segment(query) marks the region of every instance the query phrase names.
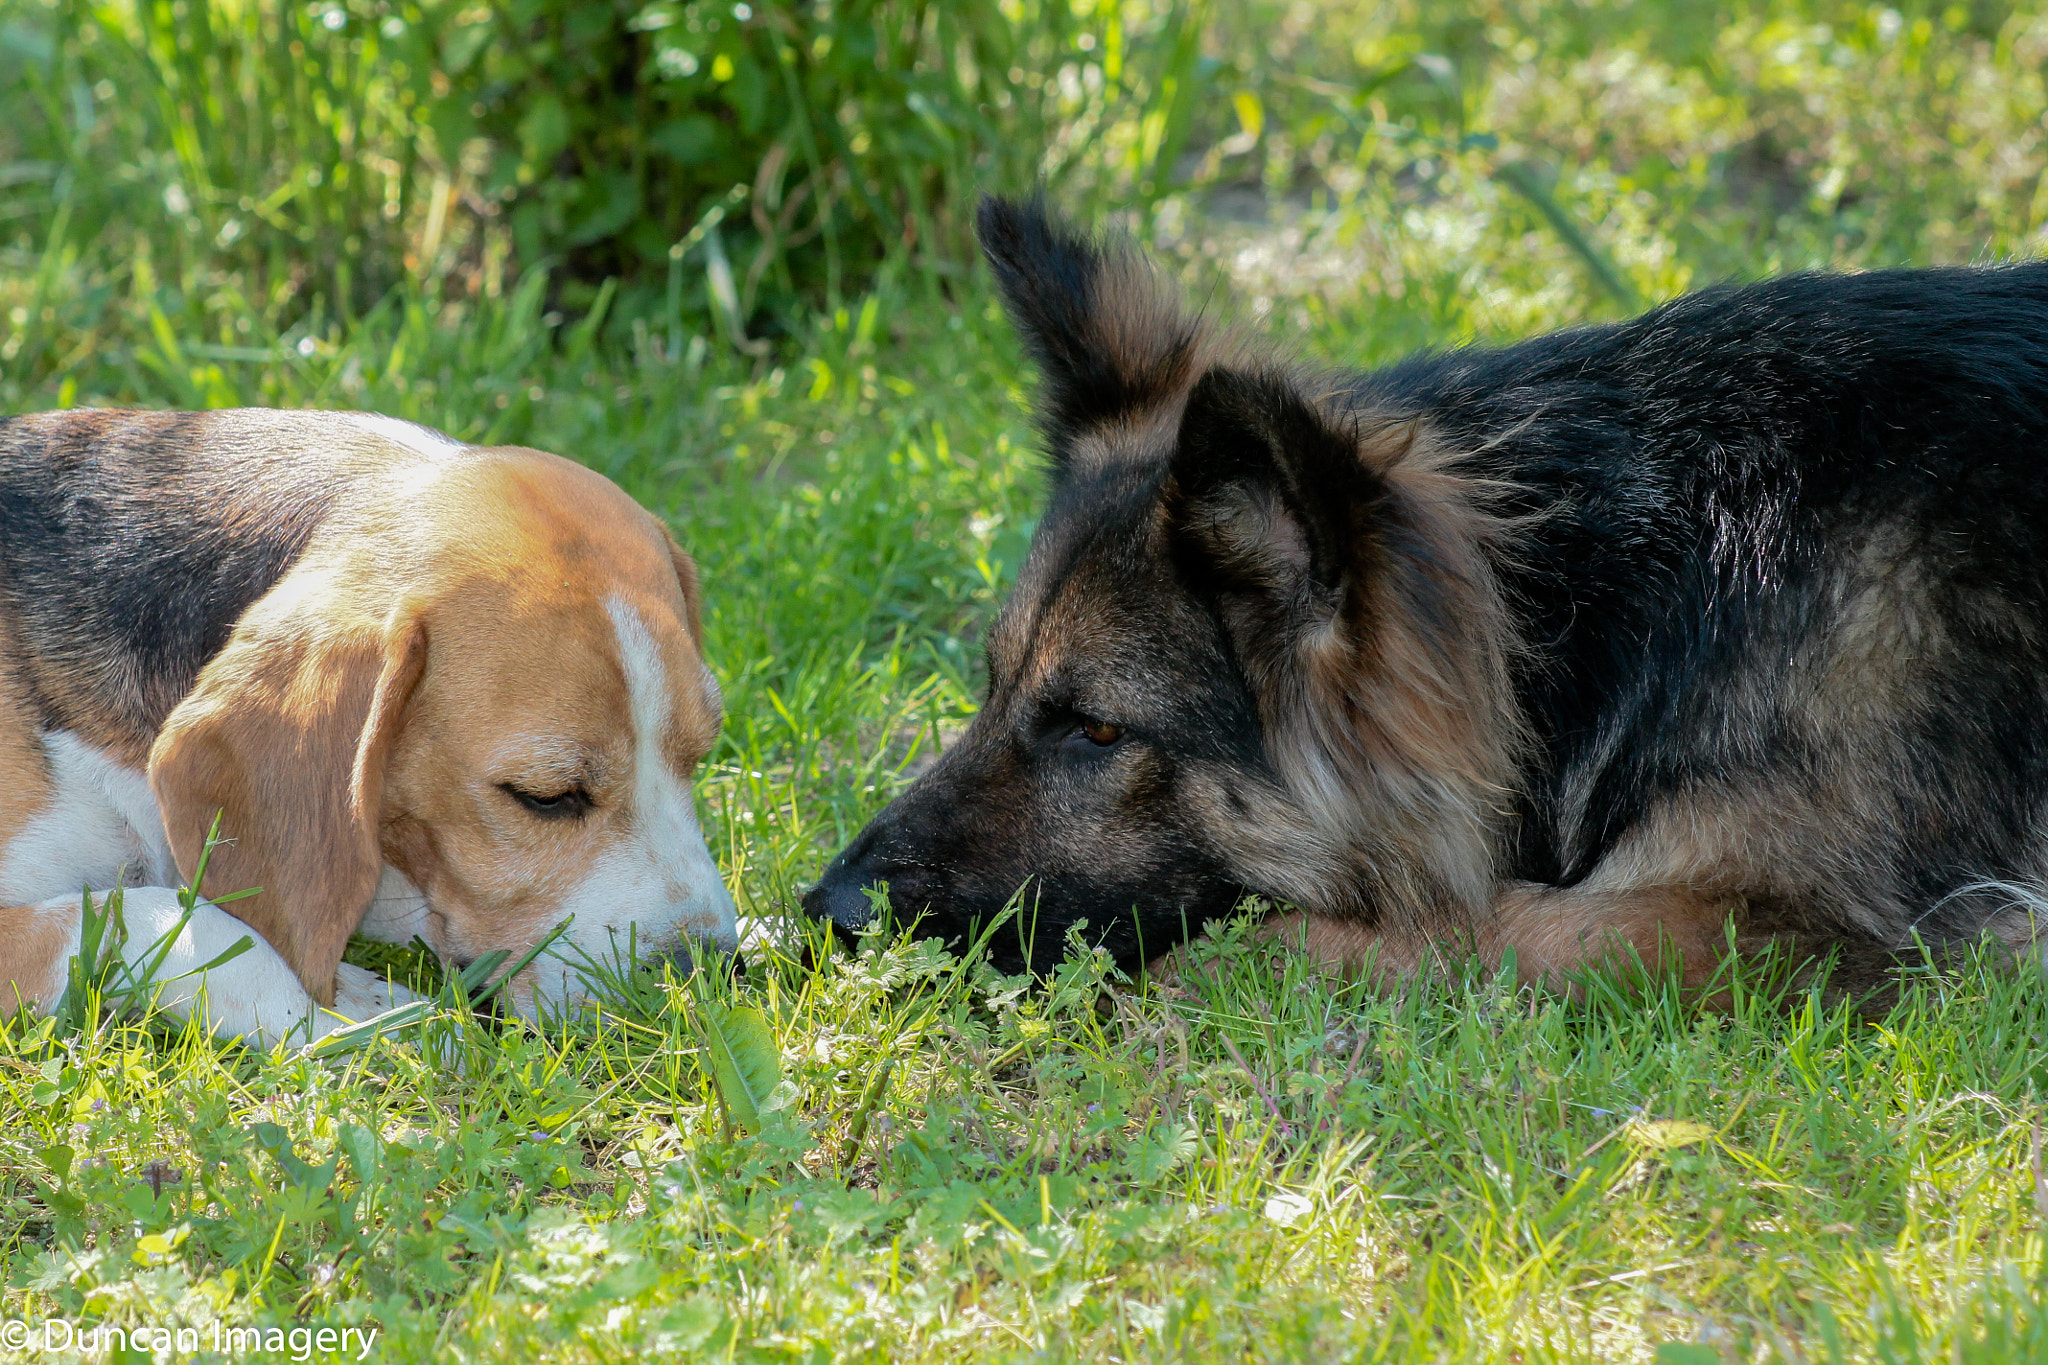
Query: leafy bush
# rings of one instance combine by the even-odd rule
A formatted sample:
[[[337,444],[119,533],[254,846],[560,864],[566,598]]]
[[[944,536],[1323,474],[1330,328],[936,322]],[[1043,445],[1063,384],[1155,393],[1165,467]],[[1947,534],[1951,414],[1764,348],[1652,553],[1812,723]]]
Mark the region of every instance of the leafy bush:
[[[0,152],[29,214],[87,241],[119,236],[139,269],[182,279],[195,268],[274,315],[358,309],[407,276],[470,293],[496,293],[507,271],[556,264],[581,305],[608,276],[644,284],[643,307],[715,315],[736,340],[803,301],[837,300],[892,254],[937,277],[958,269],[975,188],[1121,175],[1137,192],[1162,182],[1187,119],[1196,28],[1184,8],[1061,0],[652,0],[417,0],[257,0],[234,8],[180,0],[142,0],[131,9],[81,0],[38,0],[6,20],[0,77],[33,92],[31,125],[0,133]]]
[[[211,6],[188,0],[18,0],[0,11],[0,393],[141,393],[190,363],[256,364],[338,347],[377,300],[455,329],[502,306],[536,269],[543,321],[597,318],[596,335],[671,364],[711,347],[785,359],[798,348],[777,338],[876,289],[903,299],[951,292],[971,259],[965,221],[977,190],[1043,179],[1095,219],[1114,209],[1284,326],[1372,337],[1376,353],[1613,315],[1711,279],[1789,269],[1963,260],[2038,252],[2044,243],[2048,14],[2037,4],[1767,0],[1564,7],[1527,0],[745,0],[258,0]]]

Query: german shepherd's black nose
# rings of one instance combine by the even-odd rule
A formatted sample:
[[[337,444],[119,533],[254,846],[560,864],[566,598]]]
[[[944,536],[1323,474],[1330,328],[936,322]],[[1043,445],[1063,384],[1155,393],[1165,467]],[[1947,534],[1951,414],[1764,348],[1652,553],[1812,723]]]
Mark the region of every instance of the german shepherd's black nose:
[[[835,865],[803,898],[802,909],[808,917],[830,921],[841,938],[850,941],[857,932],[867,926],[874,915],[867,891],[873,883],[863,876]]]
[[[873,929],[885,913],[893,928],[914,928],[920,937],[935,937],[956,943],[971,926],[945,911],[955,889],[948,856],[906,838],[905,825],[928,831],[934,822],[919,804],[906,805],[901,795],[836,856],[801,902],[805,916],[832,924],[840,941],[852,947],[858,935]],[[879,890],[888,893],[886,902],[874,894]]]
[[[841,941],[851,944],[856,934],[870,926],[876,916],[870,889],[886,888],[890,882],[888,861],[874,856],[872,831],[866,831],[835,858],[816,885],[803,897],[802,908],[808,917],[830,921]]]

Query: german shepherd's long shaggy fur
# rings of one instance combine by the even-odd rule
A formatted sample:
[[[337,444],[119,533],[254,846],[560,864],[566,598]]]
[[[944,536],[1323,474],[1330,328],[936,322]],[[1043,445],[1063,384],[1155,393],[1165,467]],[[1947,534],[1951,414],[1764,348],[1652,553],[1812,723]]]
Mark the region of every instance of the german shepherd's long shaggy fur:
[[[2048,884],[2048,264],[1805,276],[1695,293],[1629,322],[1548,335],[1513,347],[1425,353],[1379,371],[1312,371],[1283,364],[1190,314],[1127,244],[1086,240],[1033,203],[987,201],[980,239],[1041,376],[1041,423],[1052,457],[1052,495],[1016,589],[990,633],[987,702],[960,741],[839,855],[805,907],[850,929],[867,919],[867,887],[886,883],[896,913],[957,939],[1025,889],[1023,914],[992,943],[1009,967],[1057,955],[1074,924],[1129,963],[1162,951],[1251,892],[1298,908],[1312,950],[1401,972],[1472,950],[1552,981],[1612,959],[1678,959],[1697,984],[1727,955],[1781,941],[1869,973],[1916,941],[2034,943],[2031,889]]]

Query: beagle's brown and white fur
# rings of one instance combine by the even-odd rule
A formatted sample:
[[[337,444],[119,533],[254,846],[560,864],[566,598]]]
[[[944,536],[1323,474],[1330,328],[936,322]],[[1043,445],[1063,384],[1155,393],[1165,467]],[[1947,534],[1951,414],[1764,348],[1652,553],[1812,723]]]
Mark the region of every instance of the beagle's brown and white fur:
[[[0,1013],[57,1006],[81,935],[81,891],[124,887],[125,960],[138,967],[179,919],[176,887],[191,876],[216,812],[222,829],[200,892],[261,891],[223,906],[202,899],[157,973],[169,1008],[202,1017],[217,1034],[275,1041],[318,1035],[392,1005],[405,994],[340,959],[351,933],[403,944],[418,935],[454,964],[502,947],[518,954],[566,917],[570,930],[511,987],[514,1006],[525,1018],[578,999],[580,960],[733,944],[734,908],[694,817],[691,777],[720,728],[720,694],[702,659],[696,569],[660,524],[604,477],[533,449],[471,447],[414,424],[374,415],[241,410],[200,413],[77,411],[0,419]],[[252,949],[208,974],[192,974],[253,930]]]

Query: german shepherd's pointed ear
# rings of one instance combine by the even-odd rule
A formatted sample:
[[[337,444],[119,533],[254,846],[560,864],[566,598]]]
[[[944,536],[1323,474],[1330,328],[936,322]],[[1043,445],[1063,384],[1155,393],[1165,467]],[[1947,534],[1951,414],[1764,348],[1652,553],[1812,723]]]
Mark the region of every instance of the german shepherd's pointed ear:
[[[991,266],[1009,314],[1041,372],[1041,416],[1057,459],[1064,459],[1066,441],[1100,423],[1159,403],[1183,392],[1192,376],[1205,334],[1200,319],[1187,315],[1176,293],[1124,239],[1089,239],[1055,214],[1041,194],[1023,201],[984,196],[978,211],[977,238]]]
[[[1223,620],[1272,718],[1271,749],[1317,810],[1376,810],[1347,797],[1401,770],[1413,778],[1410,811],[1454,812],[1456,828],[1483,830],[1523,739],[1508,697],[1506,661],[1519,648],[1492,559],[1512,546],[1513,527],[1494,512],[1495,492],[1417,422],[1397,414],[1328,412],[1282,370],[1209,369],[1190,391],[1161,493],[1162,525],[1175,565],[1192,586],[1216,594]]]
[[[1215,368],[1195,383],[1186,403],[1163,497],[1177,559],[1192,580],[1225,590],[1259,593],[1295,610],[1327,615],[1338,609],[1362,553],[1369,549],[1391,492],[1384,477],[1369,464],[1356,433],[1343,430],[1314,407],[1285,375]]]
[[[229,909],[280,953],[317,1002],[332,1003],[340,958],[382,875],[379,823],[387,761],[400,717],[425,665],[427,634],[417,612],[402,604],[386,623],[342,624],[287,611],[265,621],[245,623],[167,720],[152,749],[148,773],[180,872],[191,880],[216,811],[222,836],[207,865],[202,895],[261,888],[259,893],[229,902]]]

